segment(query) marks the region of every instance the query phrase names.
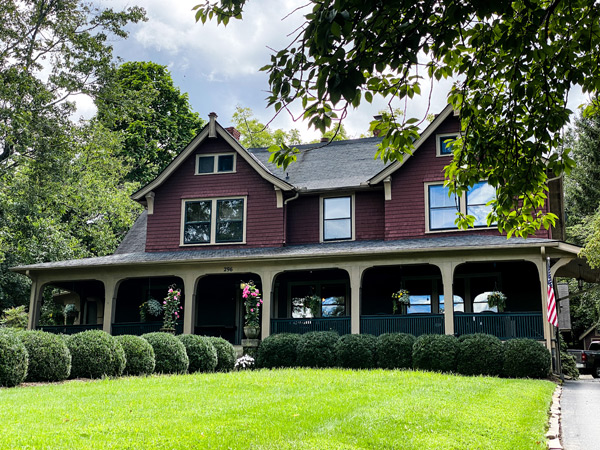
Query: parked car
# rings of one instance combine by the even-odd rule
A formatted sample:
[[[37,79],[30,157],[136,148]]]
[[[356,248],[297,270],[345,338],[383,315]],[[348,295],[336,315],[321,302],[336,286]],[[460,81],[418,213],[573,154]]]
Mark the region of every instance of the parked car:
[[[594,378],[600,378],[600,341],[592,341],[587,350],[568,350],[569,354],[575,357],[577,367],[581,373],[591,373]]]

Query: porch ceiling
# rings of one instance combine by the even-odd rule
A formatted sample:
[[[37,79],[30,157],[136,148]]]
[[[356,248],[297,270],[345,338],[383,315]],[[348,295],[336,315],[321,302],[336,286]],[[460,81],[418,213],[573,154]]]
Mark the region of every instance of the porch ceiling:
[[[582,279],[587,282],[592,283],[600,283],[600,268],[594,268],[590,267],[586,259],[578,257],[558,269],[555,275],[558,277],[572,278],[577,279]]]
[[[470,251],[489,251],[550,248],[558,254],[572,255],[572,251],[560,248],[565,245],[556,240],[533,238],[526,239],[516,238],[508,239],[502,236],[462,235],[391,241],[357,241],[301,245],[273,248],[235,248],[218,250],[206,248],[169,252],[147,252],[117,253],[109,256],[43,263],[11,268],[12,271],[24,274],[28,272],[65,269],[143,265],[152,264],[231,261],[232,259],[249,261],[256,260],[271,260],[340,257],[360,257],[375,255],[391,255],[395,254]]]

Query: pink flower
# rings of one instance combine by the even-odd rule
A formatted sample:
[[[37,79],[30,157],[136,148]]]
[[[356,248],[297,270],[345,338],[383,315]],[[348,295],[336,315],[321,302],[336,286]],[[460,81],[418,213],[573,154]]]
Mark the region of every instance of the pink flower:
[[[251,312],[254,312],[254,309],[250,309]]]
[[[181,311],[183,308],[183,306],[180,306]]]
[[[173,289],[171,287],[168,291],[168,293],[173,293]]]
[[[260,298],[260,304],[264,303],[263,302],[262,298],[261,300]]]
[[[258,289],[255,290],[255,291],[257,295],[260,293]]]
[[[242,298],[247,298],[248,297],[247,293],[244,292],[242,296],[244,297]]]
[[[256,292],[252,292],[251,295],[255,297],[257,296],[257,293]]]
[[[257,308],[260,307],[260,303],[258,303],[256,304]]]
[[[166,300],[162,302],[164,303],[162,304],[166,305],[167,304]]]

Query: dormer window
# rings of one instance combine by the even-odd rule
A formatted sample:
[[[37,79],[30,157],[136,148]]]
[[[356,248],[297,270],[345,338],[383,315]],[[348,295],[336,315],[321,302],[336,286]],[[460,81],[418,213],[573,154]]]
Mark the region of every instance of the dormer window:
[[[246,197],[233,198],[228,197],[224,198],[182,200],[182,222],[181,245],[223,244],[244,243],[245,237]]]
[[[448,133],[444,134],[436,134],[436,156],[452,156],[453,154],[452,145],[454,140],[458,138],[458,135],[455,133]]]
[[[236,153],[227,153],[225,154],[211,154],[209,155],[205,154],[197,155],[196,164],[196,174],[199,175],[225,173],[230,173],[235,172]]]

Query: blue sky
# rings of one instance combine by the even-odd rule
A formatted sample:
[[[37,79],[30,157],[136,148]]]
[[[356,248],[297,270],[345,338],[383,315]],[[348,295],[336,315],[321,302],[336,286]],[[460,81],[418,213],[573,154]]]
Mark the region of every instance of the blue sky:
[[[227,27],[217,26],[215,22],[203,25],[195,22],[193,7],[203,0],[98,0],[99,5],[119,9],[136,4],[146,9],[149,21],[129,27],[130,38],[113,42],[115,53],[126,61],[151,61],[168,66],[175,83],[183,92],[187,92],[193,109],[206,120],[210,111],[216,112],[222,125],[229,126],[236,106],[250,107],[261,121],[266,122],[272,118],[274,110],[266,108],[267,75],[257,70],[268,63],[271,52],[268,47],[278,50],[286,46],[290,40],[289,33],[301,24],[304,10],[295,13],[284,19],[292,11],[306,3],[301,0],[270,0],[250,1],[247,5],[243,21],[232,21]],[[409,116],[422,117],[428,112],[437,114],[444,108],[451,81],[446,80],[433,86],[432,104],[427,112],[427,97],[423,96],[409,104],[407,110]],[[381,101],[370,105],[365,102],[357,109],[351,111],[344,123],[350,135],[356,137],[362,133],[366,133],[372,116],[385,107],[385,102]],[[314,130],[308,130],[306,124],[299,121],[295,122],[287,115],[281,115],[273,122],[272,127],[285,129],[298,128],[306,140],[319,136]],[[88,117],[94,112],[90,101],[78,99],[79,113]],[[578,92],[571,97],[572,110],[584,99]],[[422,88],[423,92],[428,92],[429,82]],[[404,107],[400,102],[395,107]]]

